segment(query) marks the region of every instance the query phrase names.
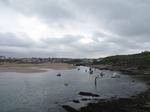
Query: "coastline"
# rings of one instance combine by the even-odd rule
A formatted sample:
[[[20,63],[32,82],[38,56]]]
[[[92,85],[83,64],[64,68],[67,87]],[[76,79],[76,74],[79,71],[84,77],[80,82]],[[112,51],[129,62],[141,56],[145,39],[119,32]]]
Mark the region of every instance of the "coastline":
[[[150,67],[142,67],[144,68],[140,67],[134,67],[128,66],[130,67],[124,66],[119,66],[108,64],[98,64],[96,65],[91,65],[91,67],[96,68],[102,70],[106,70],[119,71],[124,73],[128,73],[130,75],[141,75],[139,74],[144,75],[149,75],[150,73],[150,68],[149,70]]]
[[[65,109],[69,112],[149,112],[150,110],[150,89],[147,90],[135,96],[128,98],[122,98],[106,100],[100,100],[96,103],[89,103],[88,106],[80,108],[79,110],[75,110],[75,109],[71,107],[66,107],[70,109]],[[0,65],[0,72],[9,72],[28,73],[35,73],[44,72],[48,71],[43,69],[55,69],[59,70],[64,69],[74,69],[78,67],[69,64],[63,63],[50,63],[32,64],[23,64],[9,63],[5,63],[7,64]],[[139,69],[138,71],[136,67],[135,70],[132,66],[132,68],[126,68],[109,65],[92,65],[91,67],[99,69],[104,69],[121,71],[123,70],[127,73],[132,73],[129,75],[136,75],[136,71],[137,72],[139,73],[137,75],[141,73],[141,72]],[[147,72],[143,72],[142,75],[145,76],[146,76]],[[148,82],[149,80],[150,79],[145,80]],[[144,71],[144,70],[145,69],[141,70]],[[148,84],[149,86],[150,84],[150,83]],[[138,72],[139,70],[140,72]],[[122,69],[119,69],[120,68]]]
[[[140,94],[127,98],[113,98],[108,100],[106,99],[98,100],[98,102],[96,103],[89,103],[87,106],[83,107],[82,107],[78,110],[73,109],[75,108],[70,107],[64,108],[68,111],[66,112],[149,112],[150,110],[150,88],[147,89],[147,90],[140,93]],[[150,79],[148,75],[150,74],[150,73],[149,69],[141,69],[134,67],[115,66],[113,65],[101,64],[99,65],[92,65],[89,67],[96,68],[102,70],[108,70],[117,71],[121,71],[123,73],[127,73],[129,75],[137,75],[139,78],[144,79],[145,82],[148,86],[149,87],[150,84]]]
[[[4,63],[6,64],[1,64],[0,67],[0,72],[10,72],[25,73],[35,73],[44,72],[48,71],[43,69],[53,69],[57,70],[66,69],[74,69],[77,67],[70,64],[64,63],[48,63],[32,64],[26,64],[10,63]]]
[[[84,107],[83,107],[75,112],[149,112],[150,110],[150,89],[148,89],[148,90],[141,93],[135,96],[128,98],[122,98],[107,100],[103,99],[105,100],[100,100],[96,103],[89,103],[88,106]]]

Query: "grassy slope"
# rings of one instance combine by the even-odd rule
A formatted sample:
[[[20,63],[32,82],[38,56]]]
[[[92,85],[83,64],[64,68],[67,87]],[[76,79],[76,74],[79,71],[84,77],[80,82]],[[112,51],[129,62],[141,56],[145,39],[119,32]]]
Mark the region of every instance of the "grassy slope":
[[[119,55],[107,57],[103,59],[100,63],[106,64],[110,64],[120,66],[125,66],[130,67],[130,66],[134,67],[132,66],[137,67],[150,67],[150,52],[145,52],[147,53],[142,53],[130,55]]]

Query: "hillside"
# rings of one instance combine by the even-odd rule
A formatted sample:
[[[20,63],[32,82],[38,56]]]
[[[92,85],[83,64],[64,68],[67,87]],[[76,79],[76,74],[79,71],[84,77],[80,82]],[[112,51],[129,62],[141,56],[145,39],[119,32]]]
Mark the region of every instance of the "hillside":
[[[145,51],[147,52],[137,53],[139,54],[125,55],[121,55],[111,56],[104,58],[99,62],[91,64],[93,65],[91,66],[99,69],[106,69],[116,71],[120,71],[128,74],[135,75],[143,75],[141,74],[149,76],[150,74],[150,52]],[[150,80],[150,77],[149,78]]]
[[[99,64],[109,64],[119,66],[134,67],[150,67],[150,52],[141,52],[143,53],[128,55],[119,55],[107,57],[102,60]]]

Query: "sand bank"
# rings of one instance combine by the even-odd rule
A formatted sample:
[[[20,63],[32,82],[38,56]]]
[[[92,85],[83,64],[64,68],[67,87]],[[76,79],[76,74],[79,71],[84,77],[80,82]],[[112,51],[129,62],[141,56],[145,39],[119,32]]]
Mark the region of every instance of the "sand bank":
[[[65,69],[75,69],[76,67],[70,64],[62,63],[48,63],[32,64],[22,64],[10,63],[7,63],[0,65],[0,72],[11,72],[26,73],[36,73],[40,72],[44,72],[48,71],[44,69],[54,69],[58,70]]]

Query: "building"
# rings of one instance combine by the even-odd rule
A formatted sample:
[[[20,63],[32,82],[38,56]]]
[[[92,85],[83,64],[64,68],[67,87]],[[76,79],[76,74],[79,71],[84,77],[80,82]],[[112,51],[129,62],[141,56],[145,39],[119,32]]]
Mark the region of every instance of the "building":
[[[7,58],[4,56],[0,56],[0,60],[1,59],[3,60]]]

